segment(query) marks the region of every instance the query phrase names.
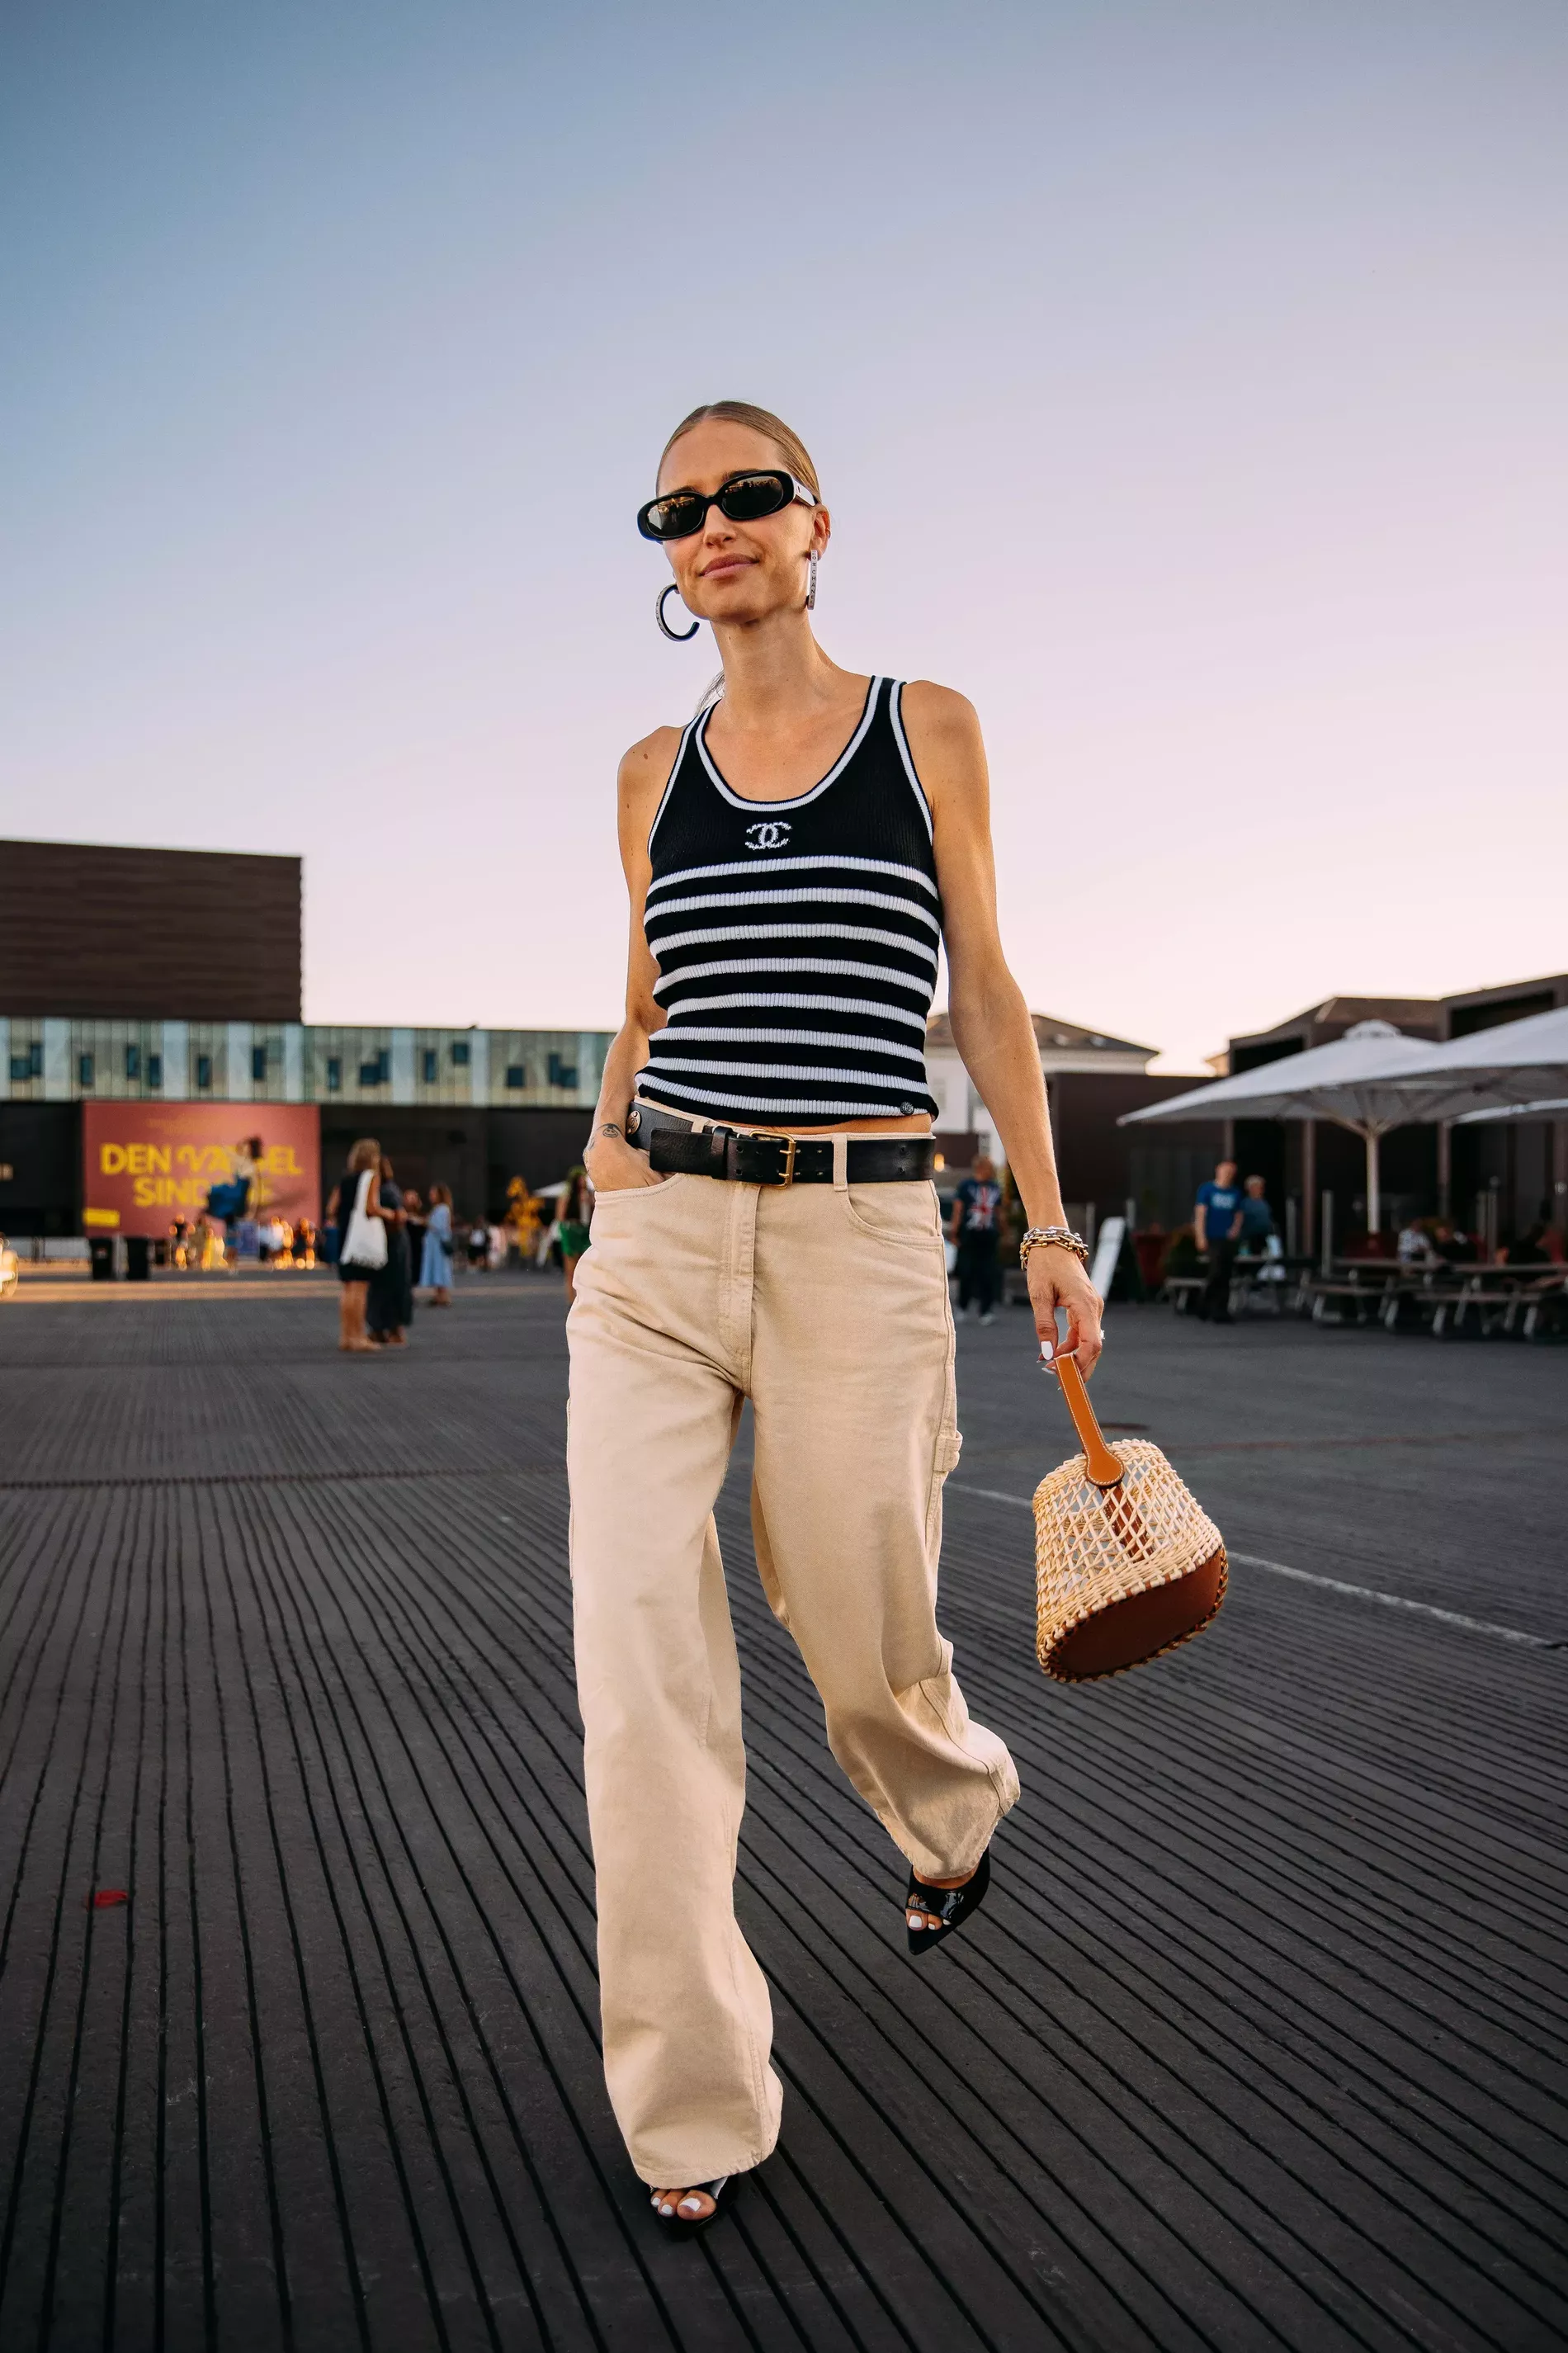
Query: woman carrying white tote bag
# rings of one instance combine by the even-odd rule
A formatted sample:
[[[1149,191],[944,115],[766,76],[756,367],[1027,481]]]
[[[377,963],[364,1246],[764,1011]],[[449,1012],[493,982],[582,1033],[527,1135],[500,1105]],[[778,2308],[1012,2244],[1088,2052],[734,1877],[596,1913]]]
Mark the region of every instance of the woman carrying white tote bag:
[[[386,1223],[379,1207],[380,1145],[376,1140],[364,1139],[355,1144],[337,1195],[340,1219],[347,1209],[338,1262],[341,1288],[341,1349],[350,1353],[379,1353],[366,1333],[366,1307],[370,1278],[387,1263]]]

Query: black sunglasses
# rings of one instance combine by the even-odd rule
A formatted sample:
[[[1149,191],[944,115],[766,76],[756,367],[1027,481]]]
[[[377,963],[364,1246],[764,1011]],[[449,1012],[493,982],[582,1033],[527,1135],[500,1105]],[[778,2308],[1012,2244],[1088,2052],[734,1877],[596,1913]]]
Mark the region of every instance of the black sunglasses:
[[[712,505],[732,522],[746,522],[777,513],[797,500],[814,507],[818,502],[812,492],[787,471],[772,470],[733,475],[710,497],[685,489],[651,501],[637,512],[637,527],[644,537],[660,543],[681,539],[700,532]]]

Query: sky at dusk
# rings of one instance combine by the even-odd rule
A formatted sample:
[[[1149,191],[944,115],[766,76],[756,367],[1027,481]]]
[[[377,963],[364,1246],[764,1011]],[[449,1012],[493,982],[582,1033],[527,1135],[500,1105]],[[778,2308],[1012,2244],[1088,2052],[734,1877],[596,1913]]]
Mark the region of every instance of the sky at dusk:
[[[308,1019],[613,1028],[624,985],[625,904],[614,840],[614,769],[627,742],[689,712],[716,657],[658,638],[652,600],[668,571],[632,524],[669,426],[700,399],[740,396],[780,410],[812,448],[835,520],[816,619],[836,660],[957,686],[977,703],[991,752],[1005,940],[1033,1006],[1159,1048],[1178,1070],[1333,991],[1435,995],[1568,965],[1568,10],[1557,0],[1099,0],[1021,5],[530,6],[492,0],[8,1],[0,19],[0,834],[289,852],[306,859]]]

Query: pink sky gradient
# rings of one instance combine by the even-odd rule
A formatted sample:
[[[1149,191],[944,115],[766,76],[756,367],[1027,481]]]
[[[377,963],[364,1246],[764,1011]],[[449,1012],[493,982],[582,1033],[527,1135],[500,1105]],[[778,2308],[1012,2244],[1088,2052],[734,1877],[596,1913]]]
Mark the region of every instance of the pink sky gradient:
[[[1567,965],[1568,537],[1568,11],[1542,3],[1168,5],[580,8],[550,24],[498,0],[79,12],[18,0],[0,26],[3,610],[0,833],[301,852],[307,860],[308,1018],[581,1027],[617,1020],[626,925],[612,823],[614,765],[628,740],[689,711],[714,655],[664,646],[651,620],[663,561],[632,528],[668,427],[698,399],[734,394],[778,407],[812,446],[837,521],[817,618],[836,659],[954,684],[977,702],[991,746],[1005,939],[1035,1006],[1160,1047],[1176,1070],[1333,990],[1437,994]]]

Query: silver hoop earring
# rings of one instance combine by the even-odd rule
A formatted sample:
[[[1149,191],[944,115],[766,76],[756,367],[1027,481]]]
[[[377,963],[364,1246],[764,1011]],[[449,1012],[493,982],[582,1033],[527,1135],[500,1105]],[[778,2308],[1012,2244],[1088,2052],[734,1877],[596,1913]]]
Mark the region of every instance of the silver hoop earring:
[[[807,611],[814,610],[816,598],[818,555],[815,550],[809,554],[809,571],[808,592],[805,607]]]
[[[659,591],[656,598],[656,618],[659,630],[667,639],[675,642],[688,642],[697,635],[700,625],[699,619],[693,618],[689,628],[683,630],[671,627],[665,616],[665,604],[668,596],[679,593],[678,584],[670,583]]]

